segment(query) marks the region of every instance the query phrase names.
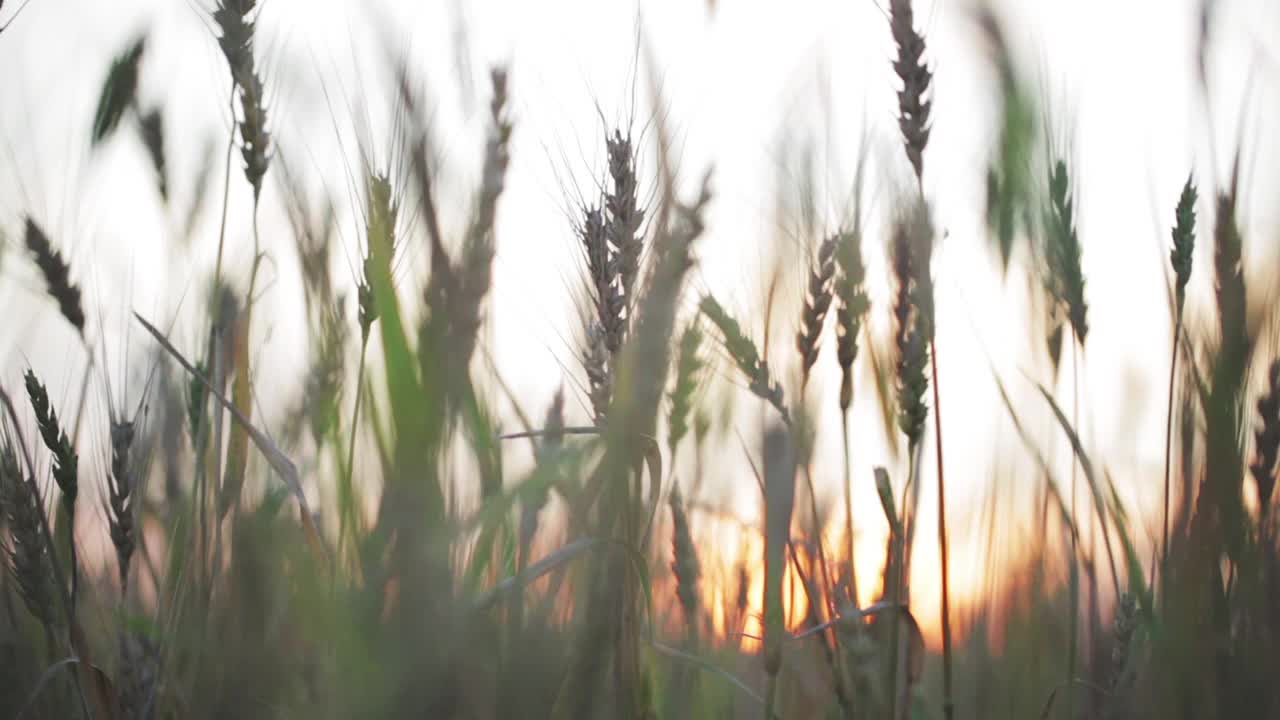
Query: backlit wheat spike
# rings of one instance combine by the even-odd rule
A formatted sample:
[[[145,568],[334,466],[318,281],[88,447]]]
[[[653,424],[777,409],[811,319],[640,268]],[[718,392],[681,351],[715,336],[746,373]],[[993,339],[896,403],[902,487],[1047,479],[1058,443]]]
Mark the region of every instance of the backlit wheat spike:
[[[34,220],[29,217],[26,219],[25,242],[46,282],[48,293],[57,303],[62,316],[83,336],[85,323],[85,316],[81,301],[80,288],[70,280],[70,269],[60,252],[53,248],[47,235]]]
[[[913,11],[911,0],[890,0],[889,7],[890,28],[897,50],[897,55],[892,67],[904,86],[898,91],[899,127],[903,137],[904,148],[914,170],[918,181],[922,183],[923,165],[923,153],[928,142],[931,126],[930,118],[931,100],[929,96],[932,74],[924,60],[925,44],[923,36],[915,29]]]
[[[126,591],[131,560],[136,546],[134,503],[136,497],[134,493],[135,475],[130,462],[134,435],[134,423],[124,420],[112,420],[110,427],[111,459],[108,481],[108,517],[110,538],[116,551],[122,595]]]
[[[810,271],[799,331],[796,336],[796,348],[801,356],[803,377],[806,383],[811,369],[817,359],[820,343],[820,338],[833,297],[832,285],[835,273],[835,258],[838,236],[832,235],[823,240],[819,247],[817,257]]]
[[[15,581],[20,595],[31,613],[47,627],[51,627],[57,617],[54,612],[56,600],[49,554],[40,527],[40,513],[44,512],[40,499],[32,491],[33,485],[24,478],[15,451],[7,440],[0,450],[0,510],[10,535],[7,547],[0,548],[7,570]]]

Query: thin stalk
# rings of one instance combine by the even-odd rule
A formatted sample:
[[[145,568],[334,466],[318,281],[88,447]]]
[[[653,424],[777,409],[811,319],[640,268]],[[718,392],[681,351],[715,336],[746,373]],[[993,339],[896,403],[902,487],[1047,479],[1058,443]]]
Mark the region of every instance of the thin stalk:
[[[1166,424],[1162,537],[1160,561],[1160,581],[1162,588],[1166,585],[1166,573],[1168,552],[1171,461],[1172,425],[1175,382],[1179,342],[1181,338],[1182,312],[1180,307],[1176,312],[1174,336],[1171,357],[1168,391],[1168,398]]]
[[[83,416],[89,382],[93,370],[95,366],[95,354],[87,341],[82,334],[81,339],[85,347],[88,357],[88,361],[82,377],[79,393],[76,416],[73,425],[71,440],[73,446],[78,445],[78,434]],[[78,554],[75,541],[74,515],[69,513],[69,529],[68,527],[70,574],[70,598],[73,610],[76,606],[78,595]]]
[[[1091,563],[1096,569],[1097,560],[1096,548],[1097,544],[1097,531],[1102,530],[1104,548],[1107,554],[1108,566],[1113,585],[1114,597],[1119,598],[1121,594],[1114,551],[1110,538],[1106,508],[1101,503],[1098,488],[1091,483],[1089,488],[1092,505],[1089,544],[1087,553]],[[1079,433],[1079,394],[1078,367],[1082,362],[1083,345],[1076,341],[1073,358],[1073,425]],[[1078,457],[1073,463],[1073,478],[1078,467]],[[1096,580],[1096,570],[1091,570],[1091,576]],[[1096,637],[1090,639],[1096,642]]]
[[[843,481],[849,573],[849,591],[851,599],[855,606],[859,604],[855,555],[855,545],[852,503],[852,482],[848,411],[842,413]]]
[[[256,282],[262,257],[260,246],[260,239],[258,218],[259,203],[255,196],[252,218],[252,225],[254,241],[254,258],[251,267],[249,284],[245,300],[245,307],[242,312],[243,318],[237,322],[250,322],[252,317],[251,309],[256,289]],[[215,509],[215,524],[213,530],[213,563],[209,570],[210,583],[207,592],[212,595],[212,587],[222,563],[222,523],[223,519],[220,507]],[[220,453],[222,448],[221,431],[221,415],[219,411],[219,419],[216,427],[217,433],[217,447],[215,451],[215,482],[222,477],[220,463]],[[250,369],[247,363],[245,367],[238,368],[237,372],[248,372]],[[245,336],[247,344],[249,328],[245,328]],[[247,347],[245,351],[247,358],[248,354]],[[202,497],[202,508],[204,502]]]
[[[222,417],[221,405],[215,403],[211,419],[213,426],[200,434],[201,442],[196,452],[197,463],[196,494],[195,498],[199,537],[197,546],[202,554],[209,552],[208,512],[209,472],[206,466],[205,454],[209,449],[208,443],[211,437],[213,441],[212,453],[208,461],[213,464],[213,474],[216,483],[221,471],[219,459],[222,445],[221,423]],[[235,145],[235,81],[233,76],[229,98],[229,105],[232,121],[224,164],[224,188],[214,275],[213,292],[217,292],[221,284],[222,267],[229,208],[229,193],[232,157]],[[211,380],[221,386],[220,349],[217,343],[220,308],[215,307],[213,311],[215,315],[210,327],[208,349],[208,366]],[[200,574],[211,582],[209,571],[202,559]],[[200,417],[204,420],[204,413],[209,403],[206,395]]]
[[[834,644],[828,645],[828,636],[825,630],[831,625],[816,613],[822,598],[822,590],[813,586],[821,582],[816,568],[811,577],[806,573],[793,542],[788,542],[788,549],[809,608],[809,612],[815,627],[821,629],[816,638],[821,649],[823,657],[831,670],[836,698],[844,716],[848,716],[851,710],[850,700],[844,685],[844,668]],[[825,562],[819,558],[818,563]],[[819,596],[815,598],[815,590]],[[792,607],[796,606],[793,599]]]
[[[834,584],[830,572],[830,566],[827,561],[822,534],[823,529],[817,506],[815,489],[810,468],[806,462],[804,472],[815,529],[815,540],[817,548],[817,560],[820,566],[820,573],[814,573],[818,582],[825,584],[825,588],[819,586],[819,595],[825,595],[828,617],[835,617],[839,614],[835,604]],[[831,647],[827,645],[827,637],[820,638],[826,658],[831,666],[837,698],[843,709],[849,710],[849,699],[845,683],[844,664],[840,655],[836,650],[835,635],[833,631]],[[816,603],[822,599],[810,597],[809,604],[816,617]],[[792,545],[793,559],[795,556],[794,544]],[[800,569],[797,557],[796,562],[798,571]],[[805,585],[806,591],[809,586],[807,581]]]
[[[362,340],[357,373],[357,390],[353,408],[351,425],[349,431],[350,435],[346,466],[347,480],[348,484],[353,483],[354,475],[354,457],[357,429],[360,407],[363,396],[364,383],[362,381],[365,367],[367,346],[367,336]],[[348,532],[352,531],[350,520],[351,508],[344,508],[340,514],[340,525],[338,543],[338,552],[340,556]]]
[[[816,578],[826,586],[819,589],[825,591],[829,613],[834,610],[832,603],[834,602],[833,583],[830,573],[830,568],[827,562],[822,535],[822,525],[816,501],[815,486],[813,482],[811,471],[807,464],[803,469],[810,502],[810,508],[814,523],[815,531],[815,541],[817,548],[818,561],[821,567],[821,573]]]
[[[901,661],[900,642],[900,620],[899,613],[891,613],[890,671],[889,684],[890,712],[888,716],[891,720],[898,720],[899,702],[898,679]],[[905,589],[905,580],[904,567],[906,551],[904,545],[903,529],[904,521],[900,518],[896,527],[891,528],[893,552],[894,576],[891,580],[893,589],[891,600],[895,605],[904,605]],[[920,448],[918,442],[909,448],[909,465],[907,489],[914,483],[919,463]],[[904,698],[903,712],[907,711]]]
[[[1070,683],[1075,676],[1078,650],[1079,596],[1079,532],[1072,532],[1070,567],[1071,611],[1069,623],[1069,646],[1068,669],[1066,681]],[[1073,424],[1078,430],[1078,368],[1079,360],[1078,345],[1073,325],[1072,334],[1072,378],[1074,399],[1073,404]],[[1078,527],[1079,523],[1077,511],[1077,490],[1078,480],[1076,455],[1072,452],[1071,513],[1073,523]],[[1075,700],[1073,695],[1069,694],[1067,699],[1068,705],[1068,718],[1075,718]]]
[[[952,720],[954,716],[951,631],[949,613],[949,554],[946,524],[944,467],[939,383],[938,381],[936,345],[931,340],[930,353],[934,407],[938,492],[938,527],[941,573],[941,617],[943,637],[943,655],[944,689],[943,708],[945,720]]]
[[[224,179],[223,198],[218,245],[215,263],[215,285],[220,280],[227,223],[229,198],[229,191],[232,157],[235,145],[235,92],[236,84],[233,77],[229,97],[229,105],[232,121],[224,164]]]

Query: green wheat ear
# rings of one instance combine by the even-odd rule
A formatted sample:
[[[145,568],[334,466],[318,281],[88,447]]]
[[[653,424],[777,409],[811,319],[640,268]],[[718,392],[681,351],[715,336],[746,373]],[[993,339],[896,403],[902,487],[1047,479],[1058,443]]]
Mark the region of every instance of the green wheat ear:
[[[78,456],[49,401],[48,395],[45,387],[31,370],[27,370],[23,377],[32,408],[36,416],[38,429],[46,447],[53,453],[53,477],[62,493],[62,501],[69,514],[73,512],[78,494]]]
[[[1188,176],[1180,196],[1176,209],[1175,225],[1172,231],[1173,246],[1170,252],[1170,259],[1175,275],[1175,286],[1177,310],[1181,314],[1185,301],[1185,291],[1191,275],[1196,227],[1196,211],[1195,206],[1198,199],[1198,193],[1193,176]]]
[[[668,449],[674,459],[679,443],[689,431],[695,393],[700,382],[704,363],[700,353],[703,338],[702,333],[695,318],[685,329],[680,336],[676,358],[674,383],[669,395],[670,407],[668,425]]]
[[[45,280],[48,293],[57,303],[61,314],[77,331],[83,338],[85,325],[85,317],[80,288],[70,279],[70,268],[60,252],[54,248],[48,235],[32,218],[28,217],[25,224],[25,244]]]
[[[125,112],[134,104],[137,89],[139,64],[145,50],[145,36],[137,38],[122,54],[113,59],[99,96],[92,133],[92,145],[96,147],[114,132]]]
[[[1055,162],[1048,179],[1050,207],[1047,212],[1047,258],[1052,290],[1056,300],[1065,306],[1069,321],[1079,343],[1084,344],[1089,329],[1085,293],[1085,280],[1082,269],[1081,248],[1074,219],[1074,195],[1066,162],[1060,159]]]

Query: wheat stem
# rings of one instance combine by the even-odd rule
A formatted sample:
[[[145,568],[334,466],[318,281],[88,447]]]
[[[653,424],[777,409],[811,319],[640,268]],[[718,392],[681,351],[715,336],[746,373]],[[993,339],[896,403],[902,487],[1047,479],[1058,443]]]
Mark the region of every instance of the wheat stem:
[[[848,412],[844,411],[841,416],[843,463],[843,484],[844,496],[849,574],[849,590],[850,599],[856,606],[859,602],[855,554],[855,544],[852,493],[851,459]]]
[[[364,386],[362,379],[364,374],[367,350],[367,334],[361,344],[357,373],[357,387],[349,435],[346,470],[351,483],[354,477],[354,459],[358,421]],[[338,554],[342,552],[343,543],[349,532],[353,532],[350,509],[341,513],[338,546]]]
[[[1160,558],[1160,580],[1162,587],[1166,585],[1169,533],[1169,520],[1171,473],[1172,425],[1174,394],[1179,342],[1181,338],[1182,312],[1180,307],[1176,314],[1168,387],[1168,397],[1166,422],[1162,531]]]
[[[930,352],[933,390],[938,490],[938,530],[940,554],[941,589],[941,614],[943,641],[944,696],[943,702],[944,717],[949,720],[954,717],[952,663],[952,649],[949,604],[949,554],[946,521],[943,448],[939,383],[938,379],[936,343],[931,341]]]

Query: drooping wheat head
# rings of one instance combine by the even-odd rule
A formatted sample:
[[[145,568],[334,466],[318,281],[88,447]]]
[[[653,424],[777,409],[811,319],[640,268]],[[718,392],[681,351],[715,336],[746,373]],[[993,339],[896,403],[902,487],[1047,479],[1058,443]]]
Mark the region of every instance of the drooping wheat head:
[[[54,249],[47,235],[33,219],[28,216],[25,226],[25,244],[46,282],[48,293],[57,303],[62,316],[84,337],[85,316],[81,300],[81,290],[70,278],[70,269],[60,252]]]
[[[169,199],[169,193],[163,111],[157,106],[139,116],[139,132],[144,147],[151,161],[156,176],[157,188],[162,201],[167,204]]]
[[[790,415],[785,402],[783,390],[780,384],[772,378],[767,362],[761,359],[754,343],[745,335],[737,321],[710,295],[705,295],[700,304],[700,310],[720,332],[722,345],[741,373],[746,377],[750,391],[773,406],[780,413],[785,423],[790,424]]]
[[[92,142],[95,147],[114,132],[125,112],[134,105],[138,82],[139,64],[144,52],[145,44],[145,37],[139,37],[120,55],[113,59],[99,96],[92,133]]]

